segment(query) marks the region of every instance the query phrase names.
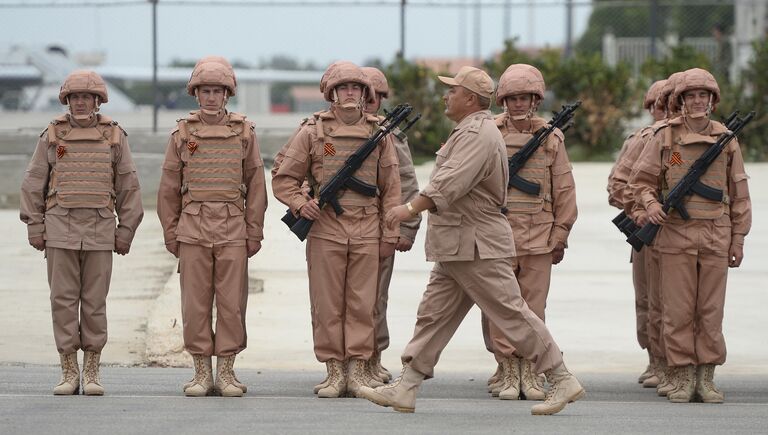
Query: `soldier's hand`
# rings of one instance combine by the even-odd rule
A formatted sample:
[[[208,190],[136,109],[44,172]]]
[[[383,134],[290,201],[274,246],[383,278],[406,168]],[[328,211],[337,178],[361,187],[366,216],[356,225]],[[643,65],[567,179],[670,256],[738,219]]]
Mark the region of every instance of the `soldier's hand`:
[[[29,238],[29,244],[37,250],[40,251],[44,251],[46,247],[46,243],[44,238],[41,234],[41,236],[37,236]]]
[[[381,259],[389,257],[393,255],[394,255],[395,249],[395,243],[383,242],[384,241],[380,242],[379,251],[379,255]]]
[[[411,217],[410,213],[405,205],[401,205],[393,208],[389,210],[385,216],[385,224],[388,229],[393,230],[398,226],[400,222],[407,219]]]
[[[668,216],[662,209],[661,204],[657,203],[652,203],[646,210],[649,221],[654,224],[658,225],[662,225]]]
[[[649,221],[649,218],[647,212],[645,213],[641,213],[638,217],[635,223],[636,223],[637,226],[642,227],[646,225]]]
[[[403,237],[399,237],[396,246],[396,250],[400,252],[405,252],[409,251],[412,247],[414,242],[409,239]]]
[[[729,249],[729,267],[734,268],[738,268],[742,262],[744,256],[743,251],[743,246],[739,245],[734,245],[732,244]]]
[[[552,252],[552,264],[555,265],[559,263],[563,260],[565,251],[565,246],[562,242],[558,242],[555,246]]]
[[[179,245],[180,245],[178,241],[173,241],[165,244],[167,251],[174,255],[174,257],[179,258]]]
[[[247,255],[249,258],[258,253],[261,248],[261,242],[259,241],[251,240],[247,240],[246,245],[247,243]]]
[[[122,241],[117,238],[115,238],[115,247],[114,252],[118,254],[119,255],[125,255],[129,253],[130,248],[130,244]]]
[[[320,210],[317,199],[312,199],[314,200],[309,201],[302,206],[299,210],[300,216],[306,219],[313,220],[317,220],[320,216]]]

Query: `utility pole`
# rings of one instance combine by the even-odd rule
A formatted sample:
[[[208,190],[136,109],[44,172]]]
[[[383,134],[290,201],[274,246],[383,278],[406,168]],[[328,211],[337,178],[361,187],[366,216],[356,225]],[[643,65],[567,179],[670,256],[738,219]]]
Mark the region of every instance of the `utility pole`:
[[[564,53],[564,57],[567,59],[572,56],[573,48],[573,0],[566,0],[566,37]]]
[[[481,31],[482,27],[481,22],[481,0],[476,0],[475,6],[474,23],[474,55],[475,61],[479,67],[482,61],[481,48]]]
[[[505,0],[503,8],[503,23],[502,21],[503,29],[503,37],[504,41],[510,40],[511,35],[511,28],[510,11],[511,7],[510,4],[511,0]]]
[[[405,25],[405,12],[406,4],[407,0],[401,0],[400,11],[400,48],[398,56],[402,61],[405,57],[405,32],[406,34]]]
[[[657,59],[657,45],[656,47],[657,36],[658,4],[658,0],[651,0],[649,4],[650,9],[649,18],[650,51],[650,55],[651,59]]]
[[[157,72],[158,67],[157,58],[157,4],[159,0],[148,0],[152,5],[152,88],[153,110],[153,118],[152,129],[153,133],[157,133],[158,129],[158,97],[159,91],[158,87]]]

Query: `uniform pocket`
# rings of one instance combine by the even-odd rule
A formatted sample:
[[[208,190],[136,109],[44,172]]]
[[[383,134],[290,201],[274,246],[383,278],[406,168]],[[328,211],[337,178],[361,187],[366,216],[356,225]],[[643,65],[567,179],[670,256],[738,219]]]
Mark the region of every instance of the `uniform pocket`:
[[[551,233],[554,220],[553,214],[550,212],[540,212],[532,216],[529,232],[529,242],[531,247],[539,248],[548,246],[549,241],[549,237]]]
[[[731,239],[732,225],[729,216],[725,214],[713,220],[712,230],[710,244],[714,252],[727,253],[730,247]]]
[[[244,240],[247,238],[244,211],[235,204],[233,203],[227,203],[228,216],[227,221],[227,240]]]
[[[428,228],[429,234],[427,238],[427,251],[431,252],[438,255],[454,255],[458,253],[460,244],[462,215],[458,213],[450,213],[444,212],[440,214],[429,214]]]
[[[101,243],[110,243],[114,241],[116,228],[116,222],[114,213],[107,207],[98,209],[98,214],[99,216],[95,223],[95,240]]]
[[[67,241],[69,234],[69,226],[70,222],[69,209],[56,205],[45,212],[45,217],[44,221],[45,231],[44,235],[46,240],[57,241]]]
[[[360,222],[360,236],[364,238],[381,238],[381,225],[379,217],[379,211],[377,206],[363,206],[363,216]]]
[[[197,239],[199,239],[201,233],[200,226],[200,213],[201,203],[194,201],[186,205],[182,210],[177,227],[176,232],[177,236],[182,236]]]

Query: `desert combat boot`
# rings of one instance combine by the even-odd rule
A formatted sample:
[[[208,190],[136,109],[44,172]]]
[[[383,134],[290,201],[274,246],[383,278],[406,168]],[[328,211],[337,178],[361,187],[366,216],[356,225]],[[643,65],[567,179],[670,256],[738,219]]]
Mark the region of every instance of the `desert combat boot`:
[[[361,387],[358,394],[362,397],[378,405],[386,407],[391,407],[396,411],[406,413],[413,413],[415,409],[416,396],[421,384],[424,379],[424,375],[408,366],[404,366],[401,376],[388,385],[379,387],[374,389],[365,386]]]
[[[674,368],[677,373],[677,378],[678,380],[676,389],[667,394],[667,398],[674,403],[685,403],[690,402],[693,400],[696,388],[696,367],[693,365],[686,365],[688,366],[676,367]]]
[[[212,369],[212,360],[211,356],[196,355],[192,355],[195,374],[192,380],[184,385],[184,394],[189,397],[204,397],[212,394],[214,390],[214,385]]]
[[[80,372],[77,359],[77,353],[73,352],[68,354],[60,354],[61,376],[59,383],[55,386],[53,391],[54,395],[75,395],[79,394],[80,384]]]
[[[542,378],[533,372],[531,361],[523,359],[521,363],[521,374],[520,391],[526,400],[540,401],[545,399],[546,394],[544,388]]]
[[[242,397],[244,393],[243,389],[238,386],[235,376],[233,367],[236,356],[235,354],[227,356],[217,356],[217,363],[215,387],[215,391],[223,397]]]
[[[346,372],[345,363],[339,360],[331,359],[327,363],[329,378],[326,386],[318,390],[317,396],[321,398],[338,398],[343,396],[347,389]]]
[[[711,364],[706,364],[697,366],[697,371],[696,394],[703,403],[723,403],[724,399],[723,393],[717,389],[714,383],[714,377],[715,365]]]
[[[85,351],[84,354],[82,378],[83,376],[83,394],[91,396],[100,396],[104,394],[104,389],[100,382],[99,368],[100,360],[100,353]]]
[[[531,410],[532,415],[550,415],[560,412],[570,402],[576,401],[584,397],[585,391],[579,381],[568,371],[563,362],[557,367],[545,372],[547,380],[551,385],[549,391],[547,392],[543,403],[534,405]]]
[[[515,356],[508,358],[505,382],[504,382],[497,395],[494,390],[492,394],[497,396],[503,400],[518,400],[520,393],[521,376],[520,369],[520,359]]]

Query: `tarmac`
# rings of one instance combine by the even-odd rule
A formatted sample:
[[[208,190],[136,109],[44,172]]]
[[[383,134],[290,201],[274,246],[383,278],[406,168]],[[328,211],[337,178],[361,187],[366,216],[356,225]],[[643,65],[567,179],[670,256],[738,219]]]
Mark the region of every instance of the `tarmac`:
[[[415,416],[402,416],[359,400],[317,400],[308,390],[324,376],[324,368],[313,356],[304,246],[279,220],[286,208],[270,196],[262,251],[250,260],[251,290],[247,314],[248,348],[237,357],[238,376],[251,387],[245,400],[182,399],[180,384],[192,376],[189,369],[163,367],[188,367],[192,359],[183,351],[176,260],[164,250],[161,229],[154,210],[147,209],[129,256],[115,256],[112,285],[108,300],[109,342],[103,352],[105,398],[55,398],[49,394],[58,377],[58,360],[52,334],[44,256],[26,244],[26,231],[15,210],[0,210],[0,387],[0,433],[81,433],[84,420],[92,424],[85,433],[140,433],[171,429],[170,433],[203,433],[217,429],[268,433],[363,432],[446,433],[539,431],[567,433],[664,432],[765,433],[768,419],[768,349],[765,345],[767,295],[760,283],[768,279],[768,228],[764,217],[768,211],[768,164],[748,164],[753,205],[753,231],[747,236],[743,266],[730,271],[724,325],[729,361],[716,374],[726,397],[726,405],[672,405],[639,387],[635,380],[647,361],[635,338],[634,295],[631,282],[628,246],[610,220],[618,211],[607,206],[605,186],[610,164],[578,163],[574,165],[579,212],[564,261],[554,268],[547,310],[547,324],[564,353],[569,369],[585,380],[589,396],[552,419],[530,417],[527,403],[490,400],[485,392],[485,379],[495,370],[495,362],[482,342],[479,310],[473,308],[442,355],[434,379],[425,383]],[[383,354],[383,364],[396,373],[400,368],[399,355],[413,333],[416,311],[432,265],[424,259],[424,231],[420,231],[412,252],[397,254],[390,295],[388,316],[392,346]],[[432,167],[429,163],[416,168],[421,186],[425,184]]]

